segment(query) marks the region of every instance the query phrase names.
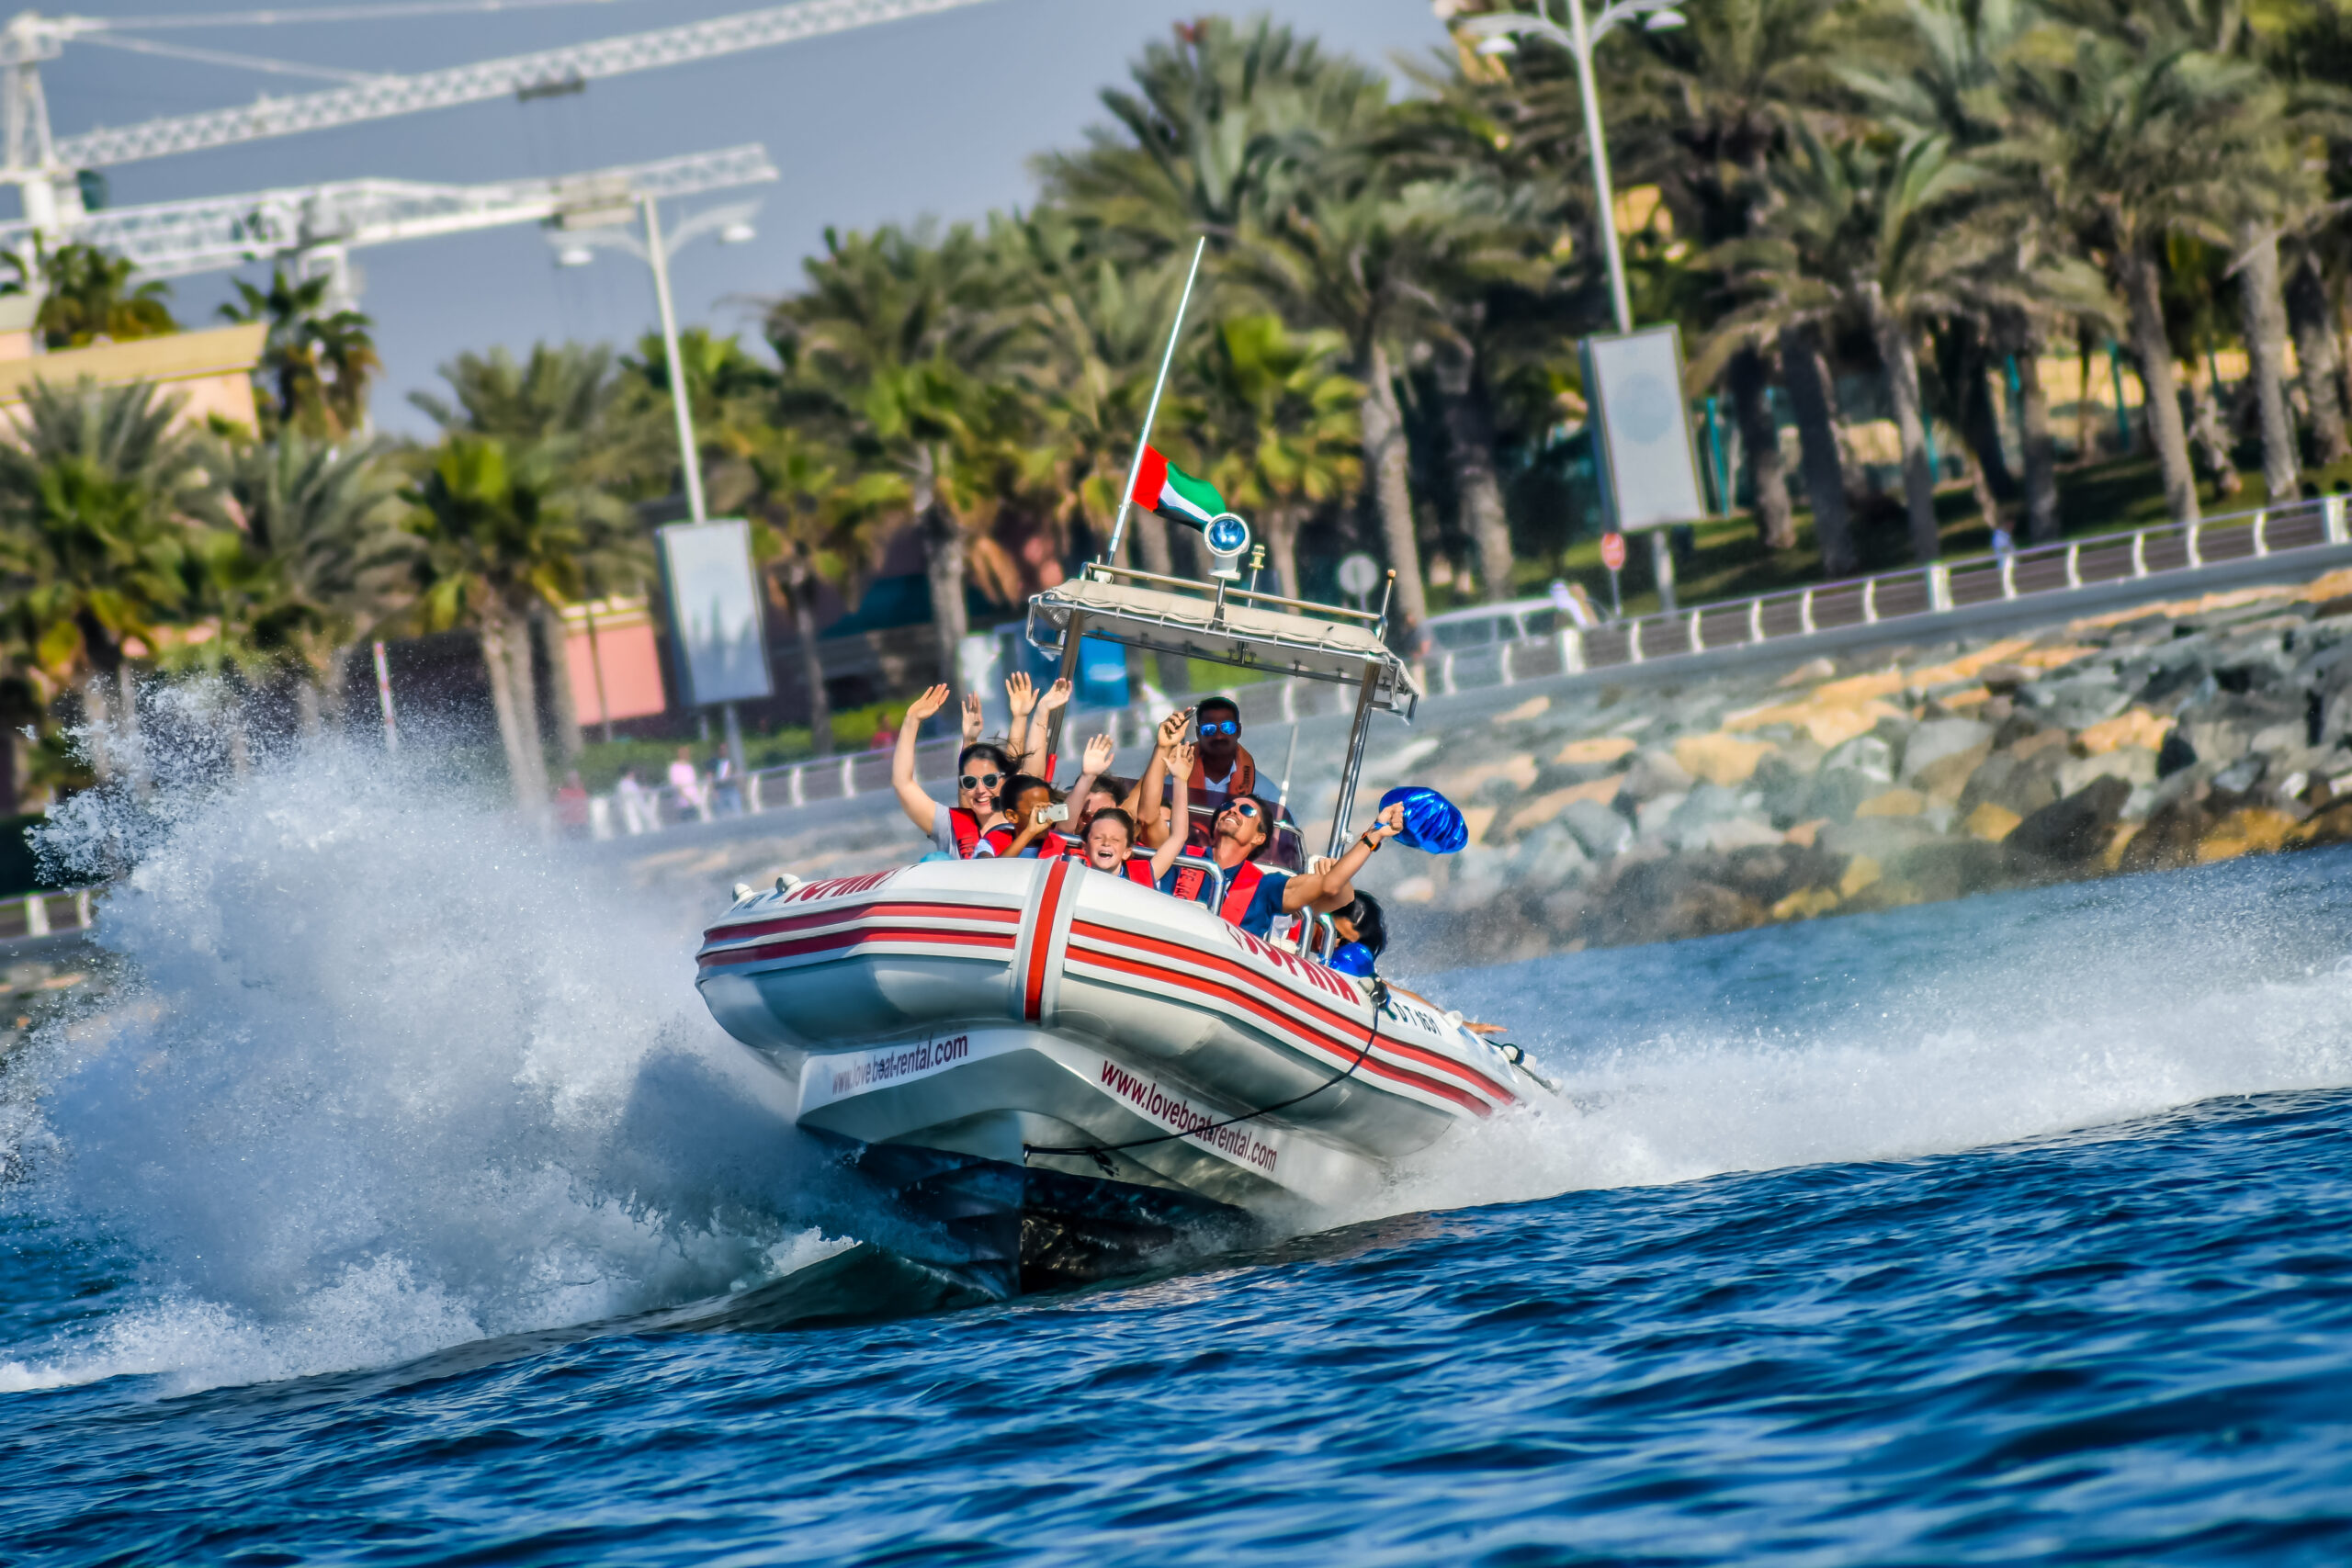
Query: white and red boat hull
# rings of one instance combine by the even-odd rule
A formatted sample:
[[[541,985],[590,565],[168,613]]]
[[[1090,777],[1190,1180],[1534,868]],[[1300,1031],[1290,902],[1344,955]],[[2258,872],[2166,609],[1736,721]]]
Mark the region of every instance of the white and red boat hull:
[[[755,896],[740,903],[706,932],[698,985],[718,1022],[797,1076],[801,1123],[866,1144],[905,1145],[1041,1169],[1173,1189],[1240,1208],[1335,1204],[1380,1179],[1384,1165],[1514,1103],[1532,1085],[1498,1049],[1413,999],[1392,996],[1377,1010],[1362,983],[1241,932],[1205,909],[1067,861],[941,861]]]

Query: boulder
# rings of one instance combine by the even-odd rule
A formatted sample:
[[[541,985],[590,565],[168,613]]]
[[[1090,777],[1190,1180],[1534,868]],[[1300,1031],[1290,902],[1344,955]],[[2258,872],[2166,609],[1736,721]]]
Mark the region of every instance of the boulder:
[[[1974,719],[1948,718],[1922,723],[1913,734],[1905,746],[1900,782],[1943,799],[1956,800],[1968,780],[1991,752],[1996,727]]]
[[[1849,771],[1883,784],[1893,784],[1895,774],[1893,749],[1884,739],[1875,735],[1862,735],[1845,741],[1829,750],[1821,764],[1821,772]]]
[[[1770,917],[1766,907],[1729,887],[1703,879],[1686,859],[1675,858],[1637,864],[1615,883],[1596,915],[1594,923],[1599,940],[1611,946],[1730,932],[1766,923]]]
[[[1685,793],[1673,793],[1656,796],[1634,805],[1634,820],[1638,837],[1645,840],[1663,839],[1675,814],[1689,797]],[[1629,797],[1620,795],[1620,806],[1628,803]]]
[[[1670,750],[1675,761],[1690,776],[1713,785],[1728,786],[1747,782],[1755,773],[1759,762],[1775,750],[1770,742],[1749,739],[1719,730],[1677,739]]]
[[[1571,830],[1564,824],[1556,820],[1546,823],[1522,840],[1505,863],[1506,874],[1516,884],[1531,884],[1549,887],[1568,883],[1589,870],[1592,862]]]
[[[1876,817],[1825,827],[1816,836],[1816,847],[1831,855],[1851,859],[1866,858],[1882,864],[1892,862],[1907,851],[1942,837],[1936,829],[1917,817]]]
[[[1600,803],[1579,799],[1565,805],[1556,820],[1569,832],[1587,855],[1595,861],[1604,861],[1621,852],[1633,841],[1634,826],[1620,813]]]
[[[1687,794],[1696,781],[1668,751],[1657,748],[1637,752],[1623,776],[1622,785],[1623,793],[1637,804],[1653,801],[1664,795]]]
[[[2199,759],[2195,747],[2177,724],[2165,733],[2156,755],[2157,778],[2162,779],[2194,765]]]
[[[2102,775],[2079,791],[2027,816],[2005,840],[2005,847],[2027,863],[2067,867],[2086,861],[2105,848],[2109,834],[2132,793],[2131,785],[2117,778]]]

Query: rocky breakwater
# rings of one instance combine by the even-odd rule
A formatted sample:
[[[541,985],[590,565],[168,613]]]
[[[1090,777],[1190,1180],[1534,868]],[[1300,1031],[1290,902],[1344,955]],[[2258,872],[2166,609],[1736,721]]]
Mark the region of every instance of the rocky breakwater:
[[[1554,951],[1665,940],[1956,897],[1999,887],[2166,868],[2352,840],[2352,572],[2304,585],[2247,590],[2074,621],[2039,635],[1815,660],[1773,681],[1731,676],[1674,687],[1593,689],[1531,700],[1487,721],[1415,739],[1374,766],[1374,773],[1432,783],[1465,806],[1473,845],[1450,861],[1398,863],[1387,886],[1402,933],[1451,961],[1497,962]]]

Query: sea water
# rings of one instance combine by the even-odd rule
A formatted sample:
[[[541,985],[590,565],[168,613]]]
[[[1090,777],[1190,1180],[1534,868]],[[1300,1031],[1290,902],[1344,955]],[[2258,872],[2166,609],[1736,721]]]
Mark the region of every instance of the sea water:
[[[2334,851],[1438,976],[1396,970],[1432,998],[1512,1025],[1562,1096],[1414,1160],[1329,1230],[1096,1288],[952,1310],[867,1269],[856,1217],[812,1200],[778,1079],[713,1028],[691,988],[692,924],[418,770],[327,747],[86,807],[62,834],[132,869],[107,907],[107,989],[43,1026],[0,1087],[0,1559],[12,1562],[1551,1562],[1848,1563],[2060,1561],[2338,1562],[2352,1551],[2352,858]]]

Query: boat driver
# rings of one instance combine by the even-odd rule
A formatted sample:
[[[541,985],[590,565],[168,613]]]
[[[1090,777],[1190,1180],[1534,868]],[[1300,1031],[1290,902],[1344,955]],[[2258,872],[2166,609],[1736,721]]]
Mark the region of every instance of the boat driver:
[[[1233,798],[1254,795],[1258,784],[1254,759],[1239,741],[1241,724],[1238,704],[1221,695],[1204,698],[1194,710],[1197,727],[1197,759],[1189,782],[1193,804],[1221,809]]]
[[[1269,939],[1275,919],[1312,907],[1323,912],[1347,907],[1354,898],[1352,877],[1386,840],[1404,829],[1402,804],[1387,806],[1340,857],[1315,872],[1294,874],[1261,867],[1257,859],[1271,839],[1273,807],[1254,796],[1244,796],[1227,803],[1216,817],[1209,857],[1227,878],[1221,898],[1215,895],[1205,872],[1196,866],[1174,866],[1160,879],[1160,891],[1210,905],[1220,916],[1250,935]]]
[[[915,752],[920,725],[945,705],[950,690],[944,683],[933,686],[910,705],[899,728],[892,758],[891,784],[908,818],[932,838],[936,852],[946,858],[966,859],[993,857],[1005,834],[991,841],[989,831],[1009,822],[1002,807],[1004,784],[1013,770],[1004,750],[989,742],[968,740],[958,752],[956,806],[950,807],[934,803],[915,781]]]

